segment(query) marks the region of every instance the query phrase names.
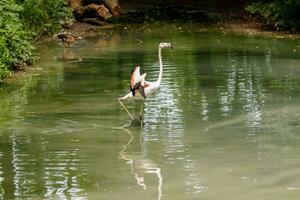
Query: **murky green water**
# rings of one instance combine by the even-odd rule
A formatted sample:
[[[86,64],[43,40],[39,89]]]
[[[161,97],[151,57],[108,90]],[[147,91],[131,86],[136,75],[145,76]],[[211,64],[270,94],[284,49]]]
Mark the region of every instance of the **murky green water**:
[[[177,200],[186,199],[220,199],[225,200],[256,199],[267,200],[298,199],[300,192],[300,46],[300,40],[260,38],[230,35],[219,31],[208,31],[195,26],[179,26],[164,24],[112,32],[108,35],[89,38],[80,41],[69,49],[64,50],[56,44],[41,47],[36,54],[42,58],[37,64],[43,68],[41,74],[25,77],[0,87],[0,199],[145,199]],[[163,51],[164,75],[160,90],[151,97],[146,100],[144,107],[144,126],[140,126],[137,120],[130,128],[120,128],[130,120],[117,101],[117,97],[125,94],[128,90],[130,71],[136,63],[141,65],[149,80],[156,80],[158,73],[157,45],[161,41],[173,42],[174,48],[173,55],[168,51]],[[127,102],[128,107],[138,119],[141,102]]]

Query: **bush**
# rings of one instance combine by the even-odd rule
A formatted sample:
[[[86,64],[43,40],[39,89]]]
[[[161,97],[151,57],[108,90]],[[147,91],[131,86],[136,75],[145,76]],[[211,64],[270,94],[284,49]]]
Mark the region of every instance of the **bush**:
[[[67,5],[66,0],[27,0],[22,3],[23,8],[21,12],[21,17],[24,22],[26,29],[31,31],[36,35],[50,35],[60,30],[62,25],[67,21],[72,18],[72,13]]]
[[[26,63],[31,62],[33,58],[32,51],[34,49],[33,44],[33,39],[41,35],[50,35],[56,32],[60,29],[62,24],[71,19],[72,14],[70,9],[68,7],[65,0],[25,0],[27,1],[19,0],[0,0],[0,73],[0,80],[9,75],[15,66],[25,65]]]
[[[8,76],[10,73],[10,72],[4,64],[0,62],[0,81],[4,78]]]
[[[270,24],[277,30],[287,30],[300,31],[300,0],[275,0],[267,3],[257,2],[258,3],[253,3],[247,7],[246,8],[247,11],[262,18],[264,23],[268,24],[269,26]]]
[[[29,33],[25,30],[22,22],[19,17],[19,13],[23,8],[15,4],[13,0],[1,0],[0,5],[0,55],[0,81],[4,76],[9,74],[8,71],[13,69],[13,66],[19,65],[27,61],[29,61],[32,57],[32,51],[33,47],[30,43],[31,38]]]

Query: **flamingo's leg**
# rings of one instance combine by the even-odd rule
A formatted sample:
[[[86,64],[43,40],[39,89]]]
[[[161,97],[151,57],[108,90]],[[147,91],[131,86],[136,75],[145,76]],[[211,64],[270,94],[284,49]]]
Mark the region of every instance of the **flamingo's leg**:
[[[143,107],[144,103],[145,102],[142,102],[140,112],[140,119],[142,122],[143,116],[144,107],[143,109],[144,105]]]
[[[144,104],[144,102],[142,102],[140,112],[140,120],[141,132],[143,129],[143,114],[144,108],[143,110]],[[141,139],[141,138],[140,137],[140,139]]]
[[[133,116],[132,116],[126,107],[122,102],[120,98],[118,98],[119,103],[121,104],[124,109],[128,114],[132,120],[134,120]]]
[[[122,128],[126,128],[131,126],[133,122],[133,120],[131,120],[126,124],[121,127]]]

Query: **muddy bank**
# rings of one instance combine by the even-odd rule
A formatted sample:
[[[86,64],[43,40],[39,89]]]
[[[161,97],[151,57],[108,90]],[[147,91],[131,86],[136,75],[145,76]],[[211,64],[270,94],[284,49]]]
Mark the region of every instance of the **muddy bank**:
[[[286,31],[282,31],[280,32],[276,31],[266,30],[263,28],[261,23],[251,19],[232,19],[230,20],[225,20],[221,21],[218,23],[218,27],[222,30],[233,33],[234,34],[239,34],[249,36],[267,37],[280,38],[300,39],[300,34],[298,33]]]

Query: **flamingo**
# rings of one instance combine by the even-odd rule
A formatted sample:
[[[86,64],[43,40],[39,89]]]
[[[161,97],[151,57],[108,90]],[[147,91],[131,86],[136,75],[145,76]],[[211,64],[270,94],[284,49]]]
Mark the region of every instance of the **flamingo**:
[[[163,69],[162,58],[161,53],[163,48],[170,48],[172,51],[172,45],[173,44],[165,42],[161,42],[158,47],[159,65],[160,66],[159,71],[159,75],[157,80],[153,82],[146,81],[145,79],[146,73],[140,75],[140,66],[135,66],[131,73],[130,88],[130,92],[123,96],[118,98],[119,103],[121,104],[132,120],[134,120],[134,119],[126,107],[122,102],[123,100],[136,99],[145,99],[153,93],[159,88],[162,79],[163,73]],[[142,107],[141,110],[142,112]]]

